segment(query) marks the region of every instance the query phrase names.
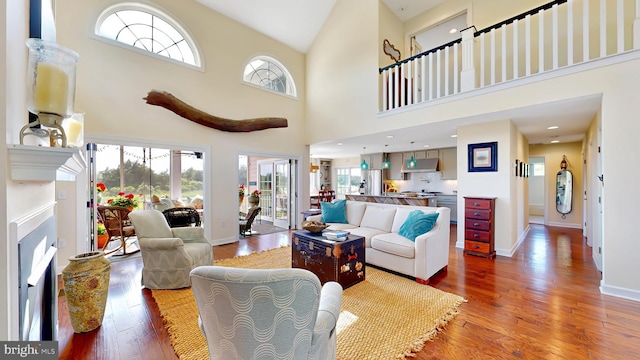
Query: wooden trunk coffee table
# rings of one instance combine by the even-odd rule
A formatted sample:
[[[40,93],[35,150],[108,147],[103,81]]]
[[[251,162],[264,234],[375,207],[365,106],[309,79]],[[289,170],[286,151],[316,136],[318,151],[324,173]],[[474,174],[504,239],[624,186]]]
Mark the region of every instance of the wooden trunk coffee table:
[[[365,237],[350,235],[343,241],[328,240],[322,235],[312,233],[306,230],[292,232],[292,267],[306,269],[314,273],[323,284],[329,281],[335,281],[341,284],[345,289],[365,279]]]

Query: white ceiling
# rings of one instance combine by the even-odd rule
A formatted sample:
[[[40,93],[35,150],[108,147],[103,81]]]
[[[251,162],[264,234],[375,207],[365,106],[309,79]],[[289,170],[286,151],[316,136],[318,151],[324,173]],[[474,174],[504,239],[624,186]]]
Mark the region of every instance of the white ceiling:
[[[406,151],[422,149],[424,145],[435,148],[456,146],[456,139],[450,136],[455,134],[457,126],[501,119],[511,119],[528,140],[530,144],[547,143],[553,139],[565,142],[581,140],[600,105],[600,96],[595,96],[578,99],[485,115],[468,119],[459,119],[437,124],[432,124],[383,133],[347,139],[339,139],[325,143],[311,145],[311,157],[334,158],[350,157],[365,153]],[[195,0],[216,11],[301,52],[306,53],[335,5],[336,0],[233,0]],[[401,21],[405,21],[443,2],[445,0],[382,0]],[[555,130],[546,130],[551,125],[560,126]],[[386,135],[394,135],[390,140]]]

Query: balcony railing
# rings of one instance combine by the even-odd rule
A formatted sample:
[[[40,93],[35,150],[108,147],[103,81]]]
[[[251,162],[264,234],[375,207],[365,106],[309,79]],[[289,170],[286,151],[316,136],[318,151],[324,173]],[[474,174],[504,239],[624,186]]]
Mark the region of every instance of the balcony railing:
[[[599,59],[640,47],[640,39],[632,37],[640,20],[638,12],[640,0],[559,0],[544,5],[479,31],[473,26],[463,30],[461,39],[424,52],[379,70],[382,92],[380,110],[384,112],[418,104],[472,90],[527,77],[532,75]]]

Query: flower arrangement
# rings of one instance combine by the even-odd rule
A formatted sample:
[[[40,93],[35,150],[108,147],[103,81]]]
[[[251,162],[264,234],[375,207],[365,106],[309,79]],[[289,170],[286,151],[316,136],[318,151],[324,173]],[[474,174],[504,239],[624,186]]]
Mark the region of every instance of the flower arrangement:
[[[246,189],[244,185],[239,185],[239,196],[242,197],[245,195],[245,191]]]
[[[96,186],[96,190],[98,193],[102,193],[106,191],[106,187],[104,183],[97,183]]]
[[[138,206],[138,201],[133,194],[130,193],[125,195],[123,191],[119,192],[117,197],[108,200],[107,203],[111,206],[118,206],[130,208],[128,207],[134,207],[134,208]]]
[[[97,224],[97,234],[100,235],[104,235],[108,232],[106,232],[106,228],[104,224],[100,222],[98,223]]]
[[[254,190],[250,195],[250,197],[255,198],[259,198],[261,194],[261,191],[257,190]]]

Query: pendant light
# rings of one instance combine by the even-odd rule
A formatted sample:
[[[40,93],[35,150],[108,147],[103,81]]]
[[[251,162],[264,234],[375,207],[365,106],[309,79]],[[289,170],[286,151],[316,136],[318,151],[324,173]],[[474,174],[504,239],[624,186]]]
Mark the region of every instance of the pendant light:
[[[408,168],[415,168],[417,165],[417,163],[415,159],[414,158],[413,154],[412,154],[409,160],[406,165],[407,165]],[[411,149],[413,149],[413,145],[414,143],[412,140],[411,145],[412,143]]]
[[[369,169],[369,165],[366,162],[364,158],[363,159],[361,165],[360,163],[360,168],[363,170],[367,170]],[[366,149],[366,147],[363,147],[363,155]]]
[[[391,165],[391,164],[388,159],[388,155],[389,154],[385,153],[384,161],[382,163],[382,168],[385,169],[390,169]],[[387,146],[389,145],[385,145],[385,149]]]

